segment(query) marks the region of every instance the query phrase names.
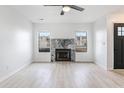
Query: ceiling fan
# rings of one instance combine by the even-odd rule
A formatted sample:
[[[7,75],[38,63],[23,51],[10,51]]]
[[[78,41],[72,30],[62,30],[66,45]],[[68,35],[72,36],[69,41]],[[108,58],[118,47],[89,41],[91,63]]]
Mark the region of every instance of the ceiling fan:
[[[83,11],[84,9],[84,8],[74,5],[43,5],[46,6],[61,6],[62,8],[60,15],[64,15],[65,12],[69,12],[71,10],[69,9],[74,9],[78,11]]]

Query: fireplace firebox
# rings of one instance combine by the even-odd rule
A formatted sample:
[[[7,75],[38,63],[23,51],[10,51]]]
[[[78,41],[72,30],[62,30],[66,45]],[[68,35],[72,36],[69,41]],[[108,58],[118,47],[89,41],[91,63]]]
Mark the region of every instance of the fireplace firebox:
[[[56,58],[55,56],[56,61],[71,61],[71,49],[56,49],[55,54],[56,52]]]

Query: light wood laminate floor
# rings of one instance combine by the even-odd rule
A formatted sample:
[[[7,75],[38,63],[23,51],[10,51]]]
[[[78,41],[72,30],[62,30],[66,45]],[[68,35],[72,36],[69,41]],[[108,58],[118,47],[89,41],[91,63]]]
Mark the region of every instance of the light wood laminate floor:
[[[64,62],[58,62],[56,63],[33,63],[27,67],[18,72],[17,73],[6,80],[0,83],[0,87],[7,88],[17,88],[15,87],[24,88],[85,88],[87,87],[91,88],[114,87],[124,87],[124,70],[120,70],[108,71],[104,70],[96,65],[92,63],[82,63]]]

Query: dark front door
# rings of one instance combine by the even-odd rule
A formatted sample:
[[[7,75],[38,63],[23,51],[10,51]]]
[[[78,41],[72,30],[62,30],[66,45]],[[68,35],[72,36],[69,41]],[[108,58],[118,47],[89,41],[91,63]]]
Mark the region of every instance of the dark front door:
[[[115,23],[114,26],[114,69],[124,69],[124,23]]]

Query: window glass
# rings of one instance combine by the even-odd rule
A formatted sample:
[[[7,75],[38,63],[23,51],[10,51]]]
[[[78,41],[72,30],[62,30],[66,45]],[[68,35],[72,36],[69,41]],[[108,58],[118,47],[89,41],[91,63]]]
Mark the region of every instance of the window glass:
[[[76,32],[76,40],[75,38],[76,42],[76,52],[87,52],[87,32],[85,31],[80,32],[82,31],[78,32]]]
[[[121,27],[118,27],[118,32],[121,32]]]
[[[122,32],[124,32],[124,27],[122,27]]]
[[[118,27],[118,34],[117,32],[118,36],[122,36],[122,31],[124,31],[124,28],[122,27]]]
[[[124,30],[122,33],[122,36],[124,36]]]
[[[50,32],[40,32],[40,36],[49,36],[50,34]]]
[[[38,42],[39,46],[39,52],[50,52],[50,32],[41,32],[39,33],[39,37],[38,41],[39,43]]]
[[[76,36],[87,36],[87,32],[76,32]]]
[[[121,32],[118,32],[118,36],[121,36]]]

